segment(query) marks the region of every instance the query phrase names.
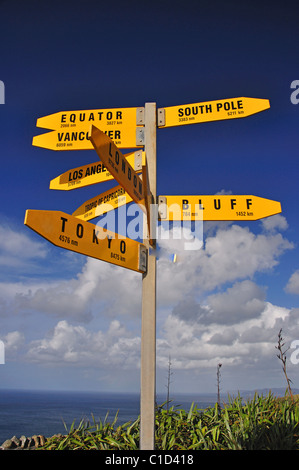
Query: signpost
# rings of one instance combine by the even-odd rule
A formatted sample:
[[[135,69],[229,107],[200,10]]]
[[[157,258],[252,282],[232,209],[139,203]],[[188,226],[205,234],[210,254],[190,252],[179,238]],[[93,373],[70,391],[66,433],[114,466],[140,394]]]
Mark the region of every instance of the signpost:
[[[58,176],[50,181],[50,189],[61,190],[71,190],[90,185],[108,181],[114,179],[113,175],[108,170],[102,162],[97,161],[93,163],[72,169]],[[145,163],[145,152],[140,150],[138,151],[129,153],[124,155],[129,163],[137,173],[142,171],[142,167]]]
[[[153,450],[155,447],[155,410],[156,388],[156,262],[155,249],[151,253],[150,246],[150,229],[147,225],[147,216],[145,213],[144,218],[144,243],[148,251],[147,270],[143,275],[142,282],[142,316],[141,339],[141,366],[140,411],[140,450]],[[156,103],[146,103],[145,108],[145,147],[148,179],[147,182],[147,192],[152,195],[153,201],[156,202]],[[153,217],[152,223],[156,226],[156,221]]]
[[[241,221],[256,220],[276,214],[281,213],[281,205],[279,202],[255,196],[237,195],[204,195],[176,196],[159,196],[158,200],[159,208],[159,220],[178,221],[183,220],[230,221]]]
[[[238,118],[245,117],[255,114],[270,108],[269,100],[265,99],[261,99],[241,97],[242,98],[236,98],[197,103],[178,106],[167,107],[158,109],[158,127],[169,127],[189,124]]]
[[[134,240],[128,239],[96,225],[79,220],[75,217],[59,211],[35,210],[27,210],[26,212],[24,224],[55,245],[59,247],[85,255],[142,273],[146,272],[146,249],[144,245]]]
[[[121,184],[126,191],[137,204],[143,204],[144,198],[143,183],[137,172],[133,168],[111,139],[102,131],[94,126],[92,126],[90,140],[100,158],[106,167],[114,177],[119,184]]]
[[[114,179],[119,185],[85,202],[71,215],[56,211],[26,210],[25,224],[55,245],[132,270],[142,273],[142,301],[140,403],[140,450],[153,450],[155,446],[156,340],[156,278],[155,233],[158,218],[162,220],[255,220],[282,212],[279,202],[254,196],[238,195],[215,195],[159,196],[158,213],[150,208],[156,204],[156,127],[168,127],[219,120],[246,117],[270,108],[269,100],[243,97],[161,108],[156,113],[156,103],[146,103],[144,108],[127,108],[60,112],[38,119],[36,125],[52,131],[33,138],[33,145],[54,150],[64,150],[95,149],[101,161],[69,170],[51,181],[49,189],[68,190]],[[106,211],[132,201],[139,204],[144,212],[144,244],[127,238],[87,222]],[[119,148],[145,147],[136,152],[124,156]],[[142,179],[137,173],[142,171]]]

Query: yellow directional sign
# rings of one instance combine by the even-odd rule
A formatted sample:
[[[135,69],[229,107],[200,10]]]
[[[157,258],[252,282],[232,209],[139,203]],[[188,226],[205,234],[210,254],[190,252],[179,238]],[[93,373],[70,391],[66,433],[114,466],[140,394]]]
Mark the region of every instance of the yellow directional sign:
[[[55,245],[66,249],[139,272],[146,272],[146,250],[144,245],[136,241],[121,236],[103,228],[85,221],[81,221],[75,217],[59,211],[35,210],[27,210],[24,223],[27,226]]]
[[[270,104],[268,99],[262,99],[243,97],[235,98],[218,100],[184,105],[161,108],[158,111],[158,127],[169,127],[195,123],[199,123],[213,121],[238,118],[246,117],[270,108]]]
[[[132,202],[132,198],[126,193],[123,187],[121,185],[114,187],[103,193],[83,203],[72,215],[80,219],[88,221],[105,213]]]
[[[61,190],[70,190],[94,184],[108,181],[114,179],[113,175],[108,170],[102,162],[97,161],[93,163],[72,169],[58,176],[50,181],[50,189]],[[130,165],[134,168],[136,172],[142,172],[142,165],[145,164],[145,152],[141,151],[132,152],[124,155]]]
[[[33,137],[32,144],[34,146],[40,147],[52,150],[93,150],[93,147],[89,139],[89,129],[78,130],[68,129],[56,130]],[[105,133],[117,144],[119,148],[133,148],[141,146],[136,143],[136,128],[129,128],[125,131],[121,130],[105,130]]]
[[[37,127],[53,130],[54,132],[38,135],[33,138],[33,145],[53,150],[83,150],[94,149],[89,141],[89,131],[91,124],[95,124],[104,132],[121,148],[132,148],[140,146],[136,142],[136,127],[142,125],[143,119],[143,108],[114,108],[110,109],[97,109],[59,112],[46,116],[37,119]]]
[[[126,191],[137,204],[143,203],[144,199],[144,192],[143,183],[137,172],[132,167],[118,148],[106,134],[94,126],[92,126],[90,139],[98,155],[106,167],[114,177],[116,180]]]
[[[159,196],[158,200],[159,206],[159,220],[190,220],[229,221],[256,220],[280,213],[281,211],[281,205],[279,202],[255,196],[247,195],[194,195],[188,196]]]
[[[103,130],[107,129],[135,127],[138,125],[142,125],[143,120],[141,116],[143,108],[130,107],[132,108],[91,109],[93,110],[62,111],[36,119],[37,121],[36,126],[42,128],[53,130],[64,129],[68,129],[72,130],[84,127],[88,130],[91,124],[93,124],[99,127]]]

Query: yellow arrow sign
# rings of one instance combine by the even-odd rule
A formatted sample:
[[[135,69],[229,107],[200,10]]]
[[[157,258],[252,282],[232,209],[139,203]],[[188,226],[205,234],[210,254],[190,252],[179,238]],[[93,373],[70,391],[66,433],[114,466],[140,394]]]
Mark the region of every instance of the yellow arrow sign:
[[[91,110],[63,111],[59,112],[39,118],[37,120],[36,126],[42,128],[53,130],[68,129],[72,130],[85,128],[89,130],[91,123],[99,127],[103,130],[116,129],[132,127],[136,127],[136,125],[142,125],[143,121],[143,108],[130,107],[132,108],[93,109]]]
[[[79,167],[74,168],[58,176],[50,181],[50,189],[61,190],[70,190],[94,184],[108,181],[114,179],[113,175],[108,170],[102,162],[97,161],[93,163]],[[142,171],[142,165],[145,164],[145,152],[140,151],[132,152],[124,155],[130,165],[134,168],[136,172]]]
[[[255,196],[247,195],[197,195],[187,196],[159,196],[158,202],[159,204],[159,220],[190,220],[229,221],[256,220],[280,213],[281,211],[281,205],[279,202]]]
[[[27,210],[24,224],[42,236],[55,245],[69,250],[139,272],[146,272],[146,249],[144,245],[134,240],[128,239],[96,225],[84,221],[80,221],[75,217],[59,211],[35,210]]]
[[[35,146],[52,150],[93,150],[93,147],[89,139],[89,129],[85,128],[80,130],[68,129],[57,130],[32,137],[32,145]],[[117,144],[119,148],[133,148],[142,146],[136,143],[136,128],[128,128],[125,130],[105,130],[105,133]]]
[[[197,123],[246,117],[270,108],[269,100],[265,99],[261,99],[244,97],[235,98],[204,102],[177,106],[167,107],[158,109],[158,127],[169,127]]]
[[[45,116],[37,119],[37,127],[48,129],[55,131],[33,137],[33,145],[36,146],[53,150],[83,150],[94,149],[89,141],[89,133],[90,125],[94,124],[107,134],[120,148],[132,148],[140,146],[136,142],[136,127],[142,125],[143,121],[143,112],[144,108],[114,108],[110,109],[100,109],[69,111],[64,111]]]
[[[126,191],[137,204],[143,204],[144,198],[144,190],[142,181],[138,174],[128,162],[122,153],[109,137],[103,132],[94,126],[92,126],[90,139],[98,155],[106,167],[114,177],[116,180]]]
[[[126,193],[123,187],[121,185],[114,187],[103,193],[95,197],[90,199],[82,204],[72,215],[80,219],[88,221],[105,213],[132,202],[132,198]]]

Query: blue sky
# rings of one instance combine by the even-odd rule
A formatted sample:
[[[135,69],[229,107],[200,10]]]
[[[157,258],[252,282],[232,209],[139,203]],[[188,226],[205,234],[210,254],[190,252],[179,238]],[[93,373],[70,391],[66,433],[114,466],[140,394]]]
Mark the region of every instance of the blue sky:
[[[282,202],[282,214],[254,222],[204,222],[204,247],[197,252],[184,253],[181,240],[160,243],[168,255],[174,251],[181,254],[181,261],[173,264],[166,256],[158,261],[157,336],[157,391],[165,391],[169,355],[173,370],[173,390],[179,392],[214,392],[216,388],[216,366],[222,362],[222,390],[285,387],[275,348],[280,327],[288,345],[299,339],[298,154],[299,106],[291,102],[291,83],[299,78],[296,45],[298,41],[298,5],[293,2],[180,1],[102,2],[12,0],[0,2],[0,79],[5,83],[5,104],[0,105],[0,139],[2,204],[0,210],[0,338],[5,344],[5,364],[0,366],[1,388],[139,391],[141,278],[139,274],[55,247],[23,225],[26,209],[60,210],[70,214],[85,201],[111,187],[108,183],[67,191],[49,191],[49,181],[67,170],[98,160],[94,151],[57,152],[32,146],[32,137],[44,131],[35,127],[37,118],[60,111],[132,107],[141,107],[148,101],[163,107],[243,96],[270,99],[271,109],[247,118],[168,128],[157,130],[157,194],[187,194],[210,195],[222,193],[255,195]],[[289,370],[294,386],[299,387],[298,366],[289,360]]]

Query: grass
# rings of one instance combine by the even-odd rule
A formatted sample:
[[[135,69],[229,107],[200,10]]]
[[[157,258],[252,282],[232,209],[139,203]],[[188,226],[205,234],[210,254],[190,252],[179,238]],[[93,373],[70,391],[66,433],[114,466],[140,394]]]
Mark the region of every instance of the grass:
[[[212,407],[202,410],[192,404],[189,411],[173,407],[168,410],[164,409],[164,404],[156,409],[156,429],[155,436],[156,450],[299,450],[299,405],[296,399],[292,400],[287,397],[279,400],[270,393],[266,396],[255,394],[253,398],[244,402],[240,396],[231,399],[220,409],[217,403]],[[57,436],[47,439],[45,446],[40,450],[139,450],[139,437],[140,419],[117,426],[117,414],[110,424],[107,415],[104,421],[81,421],[76,428],[74,422],[65,436]]]

